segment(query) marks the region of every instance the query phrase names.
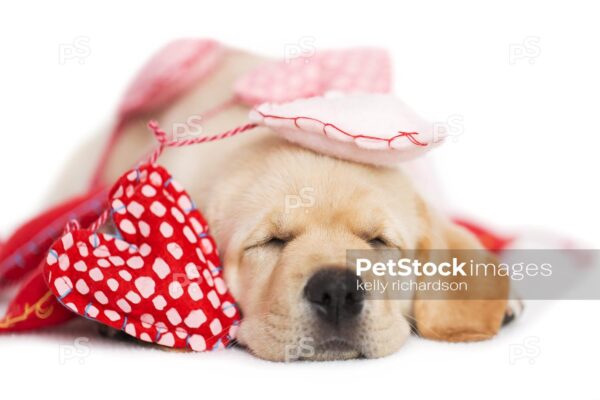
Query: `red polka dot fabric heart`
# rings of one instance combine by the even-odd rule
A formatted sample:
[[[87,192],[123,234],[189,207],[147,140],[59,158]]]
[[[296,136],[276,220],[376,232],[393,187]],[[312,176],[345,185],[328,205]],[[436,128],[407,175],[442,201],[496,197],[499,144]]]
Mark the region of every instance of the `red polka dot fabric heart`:
[[[171,347],[202,351],[225,347],[234,339],[239,321],[239,313],[221,275],[221,266],[215,242],[209,234],[205,220],[193,204],[189,196],[164,168],[154,165],[146,165],[128,172],[118,180],[109,195],[112,218],[118,232],[114,236],[83,229],[71,231],[54,243],[46,258],[44,271],[48,286],[63,305],[80,315],[124,331],[128,334],[144,341]]]

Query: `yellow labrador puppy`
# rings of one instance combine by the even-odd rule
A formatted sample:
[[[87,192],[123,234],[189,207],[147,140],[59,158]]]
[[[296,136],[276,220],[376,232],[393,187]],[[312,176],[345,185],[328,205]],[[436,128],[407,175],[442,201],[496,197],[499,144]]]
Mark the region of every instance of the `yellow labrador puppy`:
[[[410,334],[412,325],[425,337],[451,341],[476,340],[492,337],[500,327],[507,304],[507,281],[497,278],[476,281],[484,293],[492,293],[489,300],[431,300],[416,298],[412,300],[372,300],[356,290],[356,274],[346,266],[346,250],[386,247],[401,249],[471,249],[480,247],[475,238],[436,213],[415,188],[409,176],[399,168],[380,168],[339,160],[309,151],[283,141],[262,128],[225,141],[166,151],[160,160],[187,189],[207,219],[223,258],[225,278],[243,313],[238,338],[255,355],[268,360],[373,358],[387,355],[399,350]],[[165,130],[190,119],[229,97],[233,79],[264,60],[232,49],[227,55],[223,67],[157,115],[143,116],[129,124],[110,161],[104,180],[109,184],[151,148],[154,139],[145,126],[150,117],[158,119]],[[74,183],[85,179],[102,147],[97,140],[80,151],[68,170],[77,172],[79,176],[64,176],[60,193],[64,196],[76,190]],[[235,105],[202,123],[202,132],[195,131],[190,134],[214,134],[234,127],[247,121],[248,108]]]

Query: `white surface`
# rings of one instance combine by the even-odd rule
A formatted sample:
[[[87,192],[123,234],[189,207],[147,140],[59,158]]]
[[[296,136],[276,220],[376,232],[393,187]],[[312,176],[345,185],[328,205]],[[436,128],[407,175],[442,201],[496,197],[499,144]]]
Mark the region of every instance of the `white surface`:
[[[595,384],[597,377],[596,361],[598,357],[597,331],[589,321],[599,311],[596,303],[571,301],[547,305],[536,303],[530,305],[522,320],[506,328],[493,340],[479,343],[453,344],[434,342],[412,337],[401,351],[389,357],[375,360],[358,360],[322,363],[309,362],[280,364],[259,360],[240,350],[230,350],[211,353],[177,353],[123,343],[116,343],[97,337],[91,327],[70,329],[68,333],[42,334],[16,336],[0,339],[1,364],[4,393],[20,393],[11,389],[33,390],[40,394],[60,393],[61,399],[90,398],[95,399],[124,398],[126,394],[138,397],[151,394],[151,398],[174,399],[184,396],[194,399],[207,398],[207,392],[214,398],[294,398],[312,399],[327,398],[327,393],[336,393],[336,399],[347,394],[353,398],[380,399],[392,398],[535,399],[598,399]],[[510,358],[528,340],[538,341],[529,347],[532,358]],[[64,357],[71,349],[78,352],[70,357]],[[204,385],[213,385],[212,389],[203,389]],[[83,338],[78,347],[74,341]]]
[[[453,202],[465,213],[506,229],[527,226],[551,230],[581,239],[587,246],[600,248],[598,233],[600,195],[598,185],[600,131],[597,124],[600,58],[596,43],[600,32],[593,3],[573,1],[557,7],[546,2],[413,2],[410,6],[395,2],[241,2],[235,7],[224,2],[115,3],[51,2],[3,4],[0,17],[2,143],[0,147],[0,175],[3,186],[17,188],[17,193],[2,196],[0,211],[0,234],[4,236],[41,206],[65,159],[109,118],[127,82],[149,54],[171,38],[186,36],[211,36],[230,44],[282,58],[308,41],[318,49],[367,44],[388,48],[395,59],[396,93],[424,116],[458,127],[456,140],[434,152],[442,182]],[[0,338],[0,380],[5,395],[33,391],[40,395],[60,393],[61,398],[102,398],[149,393],[158,398],[206,398],[204,384],[221,384],[210,393],[221,399],[233,394],[248,397],[252,391],[266,397],[321,397],[325,390],[377,398],[527,398],[596,398],[597,361],[600,355],[597,339],[600,302],[558,302],[542,306],[530,306],[520,321],[489,342],[457,345],[429,342],[413,337],[402,351],[387,359],[333,363],[266,364],[239,351],[200,355],[179,354],[106,343],[91,335],[87,357],[60,362],[59,353],[88,331],[60,335],[33,335]],[[529,336],[539,341],[533,365],[523,358],[511,365],[508,355]],[[88,43],[84,58],[59,61],[59,54],[80,38]],[[530,58],[510,58],[508,54],[530,49]]]

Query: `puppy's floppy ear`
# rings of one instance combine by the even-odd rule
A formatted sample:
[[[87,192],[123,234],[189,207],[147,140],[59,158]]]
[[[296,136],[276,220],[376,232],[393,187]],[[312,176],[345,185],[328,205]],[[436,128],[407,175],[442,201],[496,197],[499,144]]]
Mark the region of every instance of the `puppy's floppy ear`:
[[[444,292],[422,291],[417,292],[413,305],[413,311],[417,329],[421,336],[431,339],[455,342],[483,340],[494,336],[500,328],[506,310],[509,288],[509,277],[492,274],[486,276],[453,276],[443,277],[439,276],[419,278],[421,282],[433,279],[448,282],[467,282],[468,291],[448,291]],[[426,213],[429,232],[426,232],[421,242],[419,255],[427,261],[447,261],[455,257],[461,262],[489,263],[497,264],[495,257],[484,249],[479,241],[472,233],[444,218],[430,213]]]

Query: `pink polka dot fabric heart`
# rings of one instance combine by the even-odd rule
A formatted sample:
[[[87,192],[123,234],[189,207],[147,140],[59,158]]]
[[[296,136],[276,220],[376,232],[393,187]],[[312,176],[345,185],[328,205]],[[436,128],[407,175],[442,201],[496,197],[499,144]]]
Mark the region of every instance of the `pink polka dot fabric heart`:
[[[386,93],[390,91],[391,83],[391,65],[388,54],[385,50],[374,48],[354,48],[354,49],[318,52],[313,55],[306,55],[291,59],[264,64],[240,78],[235,84],[234,89],[236,96],[249,105],[256,105],[267,102],[279,103],[304,98],[321,95],[329,91],[380,93]]]
[[[201,351],[225,347],[234,339],[239,321],[239,313],[221,275],[221,266],[215,242],[209,234],[205,220],[193,204],[189,196],[164,168],[154,165],[146,165],[128,172],[117,181],[110,193],[111,214],[118,231],[114,236],[85,229],[74,230],[66,234],[53,245],[46,258],[44,272],[49,287],[63,305],[80,315],[124,331],[133,337],[165,346]]]

